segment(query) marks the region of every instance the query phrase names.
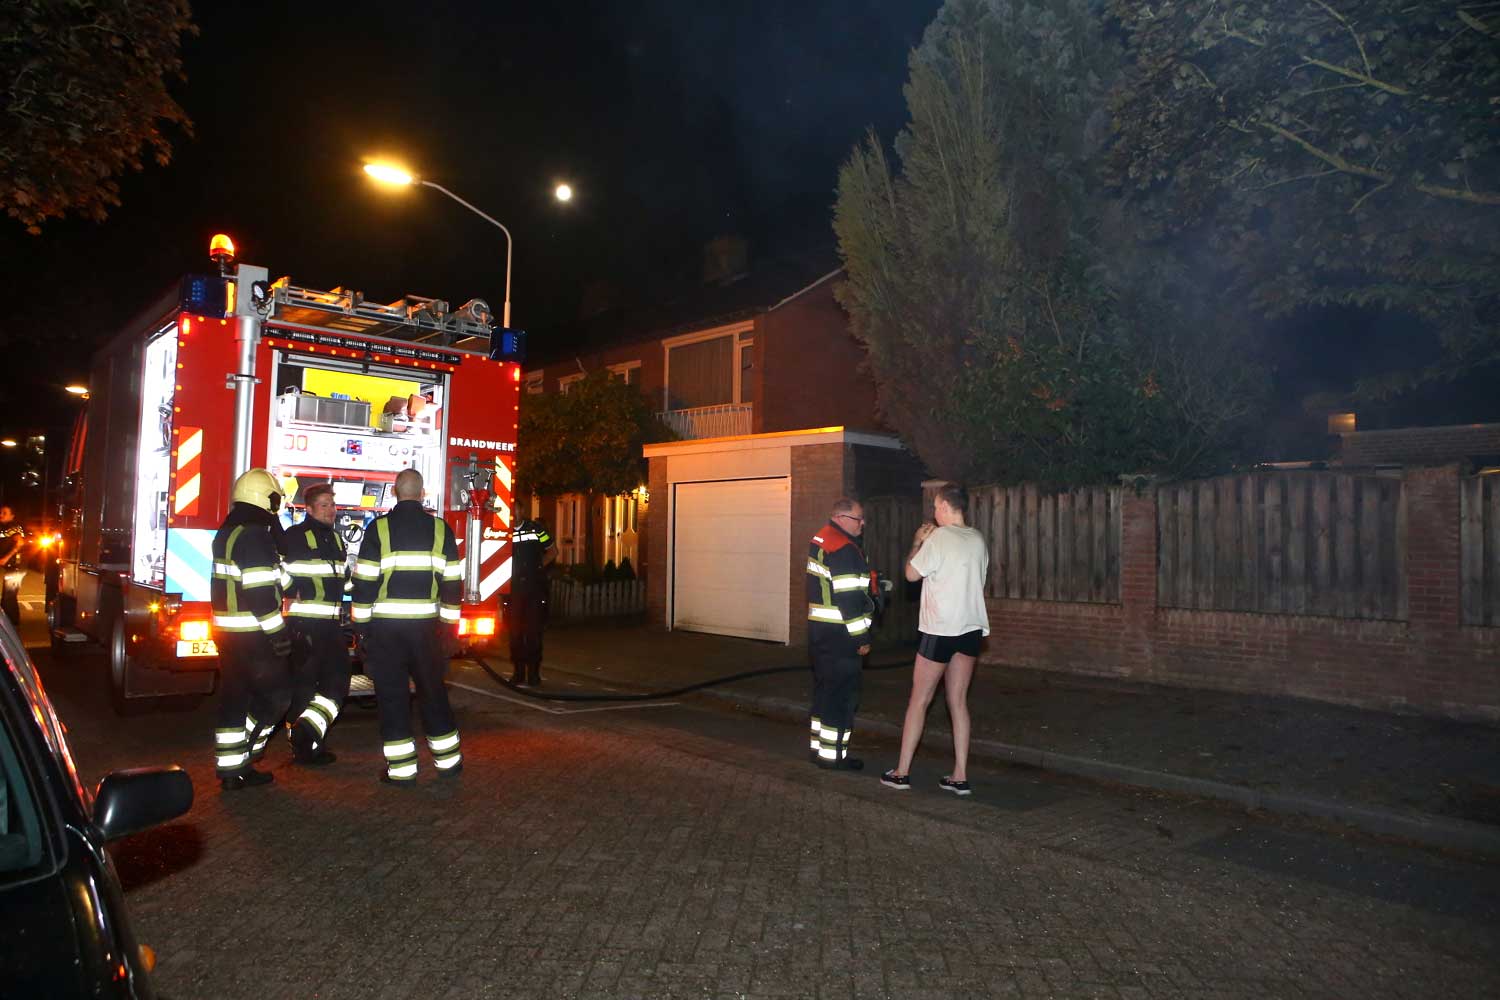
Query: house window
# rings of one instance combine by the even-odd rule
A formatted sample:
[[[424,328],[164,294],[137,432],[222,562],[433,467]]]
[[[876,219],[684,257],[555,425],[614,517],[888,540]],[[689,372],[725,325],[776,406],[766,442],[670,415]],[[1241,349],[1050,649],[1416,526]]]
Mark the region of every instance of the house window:
[[[558,381],[560,394],[568,394],[572,385],[580,381],[585,377],[584,373],[578,373],[562,377]]]
[[[544,372],[539,371],[526,374],[524,382],[524,389],[527,394],[542,394],[544,390]]]
[[[664,390],[664,410],[690,409],[751,402],[753,391],[743,376],[748,373],[753,343],[753,329],[749,323],[740,326],[670,339],[664,342],[666,353],[666,374]]]
[[[628,385],[639,385],[641,364],[640,360],[636,360],[608,366],[611,378],[621,381]]]

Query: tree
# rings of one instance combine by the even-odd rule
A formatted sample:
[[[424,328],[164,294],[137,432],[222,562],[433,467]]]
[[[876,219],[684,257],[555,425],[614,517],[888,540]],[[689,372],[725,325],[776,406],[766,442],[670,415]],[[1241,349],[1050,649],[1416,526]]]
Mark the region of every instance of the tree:
[[[1421,379],[1449,377],[1500,357],[1500,122],[1494,96],[1500,92],[1500,13],[1495,4],[1398,0],[1256,0],[1247,2],[1110,0],[1110,8],[1128,34],[1132,63],[1114,91],[1114,130],[1106,163],[1109,180],[1149,224],[1147,236],[1201,248],[1203,258],[1221,262],[1219,281],[1230,301],[1270,317],[1329,303],[1398,310],[1422,317],[1441,335],[1446,349],[1443,362],[1427,370],[1365,384],[1368,391],[1388,394]]]
[[[1107,89],[1118,72],[1120,54],[1108,38],[1096,4],[1083,0],[948,0],[911,57],[907,100],[911,120],[894,145],[901,169],[895,172],[877,135],[856,149],[840,173],[835,225],[848,279],[839,292],[856,334],[866,344],[882,410],[934,474],[973,481],[1036,480],[1060,485],[1095,482],[1126,472],[1189,473],[1222,462],[1254,408],[1259,374],[1237,349],[1245,334],[1233,317],[1216,317],[1182,261],[1163,254],[1137,255],[1130,224],[1103,198],[1095,164]]]
[[[676,437],[656,416],[645,397],[634,387],[611,377],[608,371],[597,371],[570,385],[567,394],[523,395],[518,430],[517,478],[521,492],[542,496],[584,494],[591,512],[595,496],[620,496],[643,484],[647,472],[642,445]],[[592,533],[586,532],[587,564],[593,565]]]
[[[180,36],[195,32],[187,0],[15,0],[0,7],[0,76],[6,91],[6,108],[0,119],[0,207],[36,235],[45,221],[72,213],[102,221],[110,207],[120,204],[117,177],[127,169],[140,170],[146,153],[165,166],[173,150],[166,131],[173,126],[191,133],[189,116],[168,93],[167,80],[181,77]]]

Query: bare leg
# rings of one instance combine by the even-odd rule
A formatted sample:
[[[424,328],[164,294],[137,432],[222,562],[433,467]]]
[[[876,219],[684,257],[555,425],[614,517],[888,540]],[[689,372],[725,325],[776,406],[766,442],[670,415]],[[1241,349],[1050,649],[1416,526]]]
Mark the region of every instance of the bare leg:
[[[955,758],[954,769],[950,777],[957,782],[967,780],[966,773],[971,734],[971,722],[967,704],[967,693],[976,663],[976,657],[956,653],[948,665],[945,680],[945,692],[951,720]]]
[[[901,752],[896,772],[901,775],[907,775],[924,728],[926,713],[946,666],[918,655],[915,660],[912,689],[903,727]]]

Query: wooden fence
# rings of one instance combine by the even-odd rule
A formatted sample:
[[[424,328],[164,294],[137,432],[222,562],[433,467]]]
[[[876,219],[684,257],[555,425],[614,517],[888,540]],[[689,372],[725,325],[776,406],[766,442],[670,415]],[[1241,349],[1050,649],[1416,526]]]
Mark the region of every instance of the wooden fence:
[[[1500,626],[1500,475],[1487,475],[1460,479],[1461,600],[1463,625]]]
[[[971,491],[968,522],[986,537],[990,550],[990,573],[986,592],[989,597],[1095,603],[1118,603],[1121,525],[1121,492],[1119,487],[1096,487],[1043,495],[1034,485],[1007,487],[980,487]]]
[[[645,583],[642,579],[604,582],[584,585],[568,579],[553,579],[550,583],[549,599],[550,603],[549,612],[553,618],[574,618],[642,614],[645,610]]]
[[[1159,487],[1157,498],[1158,533],[1157,604],[1163,607],[1317,615],[1351,618],[1404,620],[1407,616],[1405,499],[1402,480],[1350,473],[1298,471],[1245,474]]]
[[[863,546],[868,562],[882,579],[889,579],[893,582],[880,632],[885,638],[901,638],[915,635],[918,615],[917,588],[904,580],[904,569],[912,538],[922,520],[922,503],[919,497],[875,497],[862,503],[866,519]]]

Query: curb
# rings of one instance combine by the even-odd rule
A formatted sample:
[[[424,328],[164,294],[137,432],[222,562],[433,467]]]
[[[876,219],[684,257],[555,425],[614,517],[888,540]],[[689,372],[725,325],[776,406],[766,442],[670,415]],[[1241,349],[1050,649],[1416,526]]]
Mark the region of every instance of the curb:
[[[1366,834],[1403,839],[1434,848],[1500,856],[1500,829],[1471,821],[1405,813],[1314,796],[1256,790],[1248,787],[982,739],[973,739],[970,750],[975,756],[1037,768],[1047,771],[1135,787],[1226,802],[1247,810],[1335,822]],[[805,705],[777,697],[705,690],[694,695],[741,706],[750,705],[775,716],[800,722],[808,713]],[[861,720],[862,728],[899,739],[902,727],[882,720]],[[951,734],[942,728],[928,727],[927,734],[951,741]]]

